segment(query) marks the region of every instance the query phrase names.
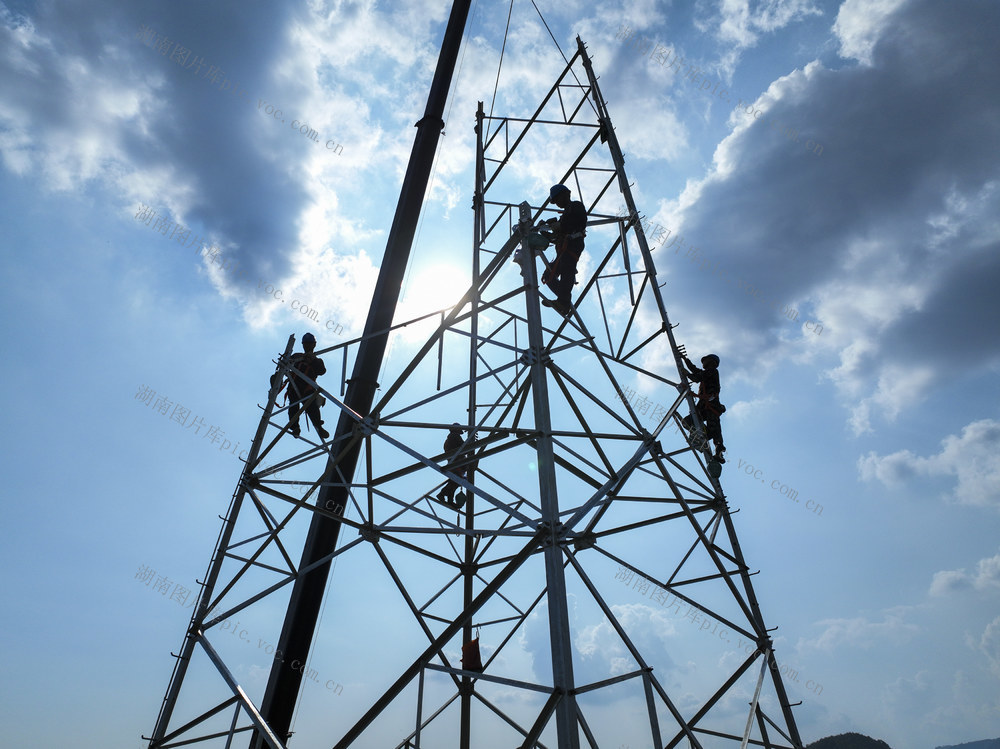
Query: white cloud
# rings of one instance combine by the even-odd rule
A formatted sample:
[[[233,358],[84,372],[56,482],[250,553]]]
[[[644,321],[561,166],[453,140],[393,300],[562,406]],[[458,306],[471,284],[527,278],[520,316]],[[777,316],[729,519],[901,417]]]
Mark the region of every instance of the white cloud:
[[[831,652],[846,648],[856,648],[869,649],[878,645],[898,641],[920,631],[916,625],[908,623],[904,620],[905,610],[897,608],[885,612],[882,621],[873,621],[862,617],[821,620],[818,624],[824,628],[820,635],[812,639],[800,639],[797,645],[798,652],[821,651]]]
[[[912,405],[927,388],[934,378],[934,373],[930,367],[906,367],[902,365],[888,365],[880,372],[875,393],[871,398],[863,400],[863,404],[871,403],[879,406],[888,420],[893,421],[903,409]]]
[[[1000,554],[996,554],[998,555],[978,561],[976,575],[974,579],[974,585],[978,588],[1000,588]]]
[[[992,672],[998,677],[1000,677],[1000,617],[998,617],[988,624],[983,633],[978,644],[978,649],[986,658]]]
[[[845,0],[839,10],[833,30],[840,41],[840,53],[842,57],[855,59],[867,64],[871,63],[872,50],[876,42],[883,32],[886,23],[892,13],[907,0]]]
[[[740,401],[728,406],[727,415],[732,419],[742,422],[747,421],[759,414],[766,414],[779,404],[777,400],[774,396],[768,396],[764,398],[758,398],[747,401]]]
[[[969,579],[964,570],[937,571],[933,576],[929,592],[933,596],[940,596],[945,594],[962,590],[969,587]]]
[[[841,13],[840,34],[850,49],[867,37],[877,41],[872,65],[829,69],[814,61],[774,82],[757,101],[760,119],[730,118],[732,133],[718,145],[710,171],[689,182],[677,200],[664,202],[655,219],[708,250],[730,276],[742,278],[824,326],[822,337],[805,333],[791,341],[772,310],[745,297],[737,286],[680,268],[673,291],[674,307],[693,308],[705,297],[712,298],[711,338],[734,346],[723,353],[752,369],[762,360],[841,358],[826,374],[837,387],[854,433],[861,434],[921,403],[954,377],[954,361],[961,360],[966,374],[994,370],[1000,355],[1000,340],[984,322],[1000,317],[1000,251],[996,154],[1000,153],[999,102],[986,115],[958,92],[957,79],[984,91],[996,88],[1000,67],[996,46],[984,29],[996,25],[998,6],[964,1],[949,5],[913,0],[903,5],[849,2]],[[723,5],[728,35],[749,45],[755,36],[745,3]],[[796,128],[799,143],[773,132],[770,122]],[[927,100],[940,101],[939,116],[917,115]],[[990,142],[988,147],[965,148],[973,131]],[[807,139],[825,145],[819,157],[804,150]],[[948,60],[948,66],[927,64],[929,59]]]
[[[913,464],[920,459],[908,450],[902,450],[880,459],[874,451],[859,459],[858,466],[860,477],[866,481],[877,480],[890,487],[897,486],[919,474]]]
[[[792,23],[812,15],[822,15],[822,11],[809,0],[764,0],[751,5],[750,0],[719,0],[717,10],[697,20],[698,28],[703,31],[713,31],[725,51],[719,67],[731,73],[734,68],[742,50],[755,46],[761,35],[773,33]]]
[[[881,701],[886,723],[891,725],[903,722],[913,723],[914,716],[925,716],[935,705],[935,683],[932,672],[921,670],[912,677],[901,676],[882,687]],[[921,725],[926,721],[921,720]]]
[[[256,328],[299,318],[279,314],[295,296],[353,332],[360,332],[376,267],[369,257],[380,257],[385,237],[358,217],[386,215],[381,193],[395,192],[412,143],[412,125],[424,103],[426,88],[407,85],[415,67],[430,81],[438,46],[437,25],[448,10],[440,5],[332,8],[314,3],[309,9],[241,9],[240,39],[218,29],[222,8],[201,8],[182,29],[171,10],[146,10],[101,2],[87,13],[38,11],[29,23],[0,5],[0,75],[8,84],[0,95],[0,149],[4,166],[16,174],[38,178],[52,190],[81,190],[93,185],[133,207],[142,202],[223,249],[224,257],[249,272],[250,284],[205,263],[203,269],[222,296],[242,300],[246,322]],[[224,68],[245,94],[244,101],[189,70],[137,37],[141,26],[188,48],[208,66]],[[257,112],[256,99],[265,98],[287,115],[288,126]],[[257,278],[282,289],[287,303],[283,306],[257,292]],[[320,136],[319,144],[289,128],[293,117],[309,124]],[[339,154],[324,148],[329,138],[342,147]],[[439,174],[455,168],[446,161],[438,164]],[[371,111],[382,100],[393,105]],[[378,63],[360,65],[359,56]]]
[[[107,44],[101,54],[87,55],[87,50],[65,48],[57,41],[61,29],[44,28],[16,17],[3,6],[0,10],[0,45],[7,53],[0,58],[0,74],[6,81],[0,112],[4,142],[2,152],[5,166],[17,175],[40,174],[49,188],[59,191],[72,190],[92,180],[106,180],[113,185],[121,183],[123,174],[130,173],[127,140],[149,132],[156,118],[169,118],[166,106],[159,96],[164,82],[162,77],[152,73],[144,82],[130,66],[122,65],[125,57],[115,44]],[[175,176],[172,169],[163,167],[161,177],[169,184]],[[60,96],[50,96],[52,90],[63,92]]]
[[[970,423],[964,427],[960,436],[950,435],[942,441],[942,449],[938,454],[922,458],[905,449],[881,458],[873,451],[857,460],[860,477],[867,481],[877,480],[887,486],[895,486],[918,476],[939,477],[954,477],[957,483],[949,498],[958,503],[973,506],[990,506],[1000,508],[1000,421],[986,419]]]
[[[677,631],[667,613],[642,604],[621,604],[610,608],[634,641],[658,640],[661,646]],[[594,658],[600,661],[605,660],[614,666],[620,667],[622,663],[629,662],[635,667],[635,663],[628,652],[617,632],[607,620],[580,628],[574,642],[575,648],[584,658]]]
[[[939,596],[949,593],[971,588],[978,590],[995,590],[1000,589],[1000,553],[993,556],[979,560],[974,571],[970,573],[964,569],[940,571],[934,574],[929,592],[933,596]]]

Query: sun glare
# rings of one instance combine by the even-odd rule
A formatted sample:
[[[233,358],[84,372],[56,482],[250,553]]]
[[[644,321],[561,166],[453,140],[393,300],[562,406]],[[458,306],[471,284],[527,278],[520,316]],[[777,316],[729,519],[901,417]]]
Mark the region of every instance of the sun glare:
[[[470,281],[470,272],[449,263],[437,263],[412,274],[405,285],[396,318],[397,321],[412,319],[442,309],[449,309],[457,303],[468,289]]]

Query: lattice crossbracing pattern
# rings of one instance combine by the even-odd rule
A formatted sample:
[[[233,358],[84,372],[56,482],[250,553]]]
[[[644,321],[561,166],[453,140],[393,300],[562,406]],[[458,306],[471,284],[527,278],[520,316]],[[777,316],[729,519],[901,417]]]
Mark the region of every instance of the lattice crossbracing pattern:
[[[709,475],[696,438],[679,425],[692,406],[690,388],[681,373],[653,258],[642,231],[613,129],[582,44],[557,83],[530,118],[485,118],[480,105],[475,228],[470,289],[455,294],[439,323],[430,317],[426,341],[389,360],[372,415],[353,415],[363,450],[356,476],[341,476],[336,462],[347,441],[296,441],[285,431],[286,411],[271,398],[206,582],[204,614],[196,613],[191,630],[200,646],[192,659],[217,694],[177,702],[176,740],[217,733],[216,746],[251,728],[258,695],[241,681],[243,630],[270,634],[287,601],[308,519],[317,512],[342,519],[330,594],[336,609],[318,632],[309,664],[281,664],[280,654],[254,652],[256,668],[307,668],[294,745],[338,746],[615,747],[801,746],[721,485]],[[590,223],[570,317],[540,307],[537,278],[553,250],[532,250],[532,227],[555,209],[524,202],[526,188],[543,178],[532,170],[555,145],[567,171],[557,176],[587,206]],[[340,686],[343,701],[314,715],[309,681]],[[379,600],[369,609],[338,594],[346,570],[365,577],[364,597]],[[665,403],[655,420],[620,395],[639,384]],[[317,507],[315,499],[322,484],[350,486],[348,507]],[[450,463],[441,446],[453,422],[465,426],[464,458]],[[484,672],[462,670],[462,645],[479,636]],[[356,649],[381,649],[378,672],[351,672]],[[322,381],[328,424],[345,408],[339,388]],[[332,373],[360,342],[356,339],[320,352]],[[465,500],[459,509],[434,498],[451,479]]]

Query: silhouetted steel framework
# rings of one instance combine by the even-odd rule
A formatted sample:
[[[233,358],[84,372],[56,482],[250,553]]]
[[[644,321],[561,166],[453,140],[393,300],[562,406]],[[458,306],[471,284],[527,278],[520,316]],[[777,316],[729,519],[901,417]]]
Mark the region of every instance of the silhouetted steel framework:
[[[290,724],[268,720],[273,704],[299,705],[295,731],[318,747],[592,748],[644,743],[653,747],[803,747],[721,485],[708,473],[698,436],[680,425],[693,404],[613,127],[584,46],[578,38],[576,54],[530,118],[488,117],[478,110],[471,286],[451,308],[390,328],[400,351],[388,362],[377,398],[366,414],[351,407],[348,364],[361,345],[388,332],[384,326],[317,353],[342,363],[339,392],[324,389],[327,415],[339,411],[338,431],[326,444],[291,439],[274,386],[219,540],[150,747],[188,745],[232,746],[238,737],[260,746],[285,747]],[[566,171],[550,178],[568,185],[587,207],[590,222],[573,314],[566,318],[541,308],[538,277],[552,254],[533,227],[555,209],[517,194],[541,155],[566,154]],[[289,624],[308,574],[333,563],[364,574],[364,591],[334,575],[330,595],[337,611],[323,616],[315,589],[309,595],[315,613],[305,636]],[[285,604],[289,611],[276,649],[242,647],[274,630],[275,614]],[[439,447],[455,420],[462,422],[466,442],[456,458]],[[298,566],[290,551],[316,524],[337,530],[309,543]],[[476,633],[483,650],[483,671],[458,661]],[[466,500],[459,508],[433,498],[450,479]],[[651,402],[623,396],[636,387],[669,403],[650,416]],[[419,347],[402,336],[421,325],[430,329]],[[198,687],[180,688],[197,667]],[[291,341],[276,370],[286,374]],[[271,671],[266,688],[253,669]],[[654,585],[649,605],[639,600]]]

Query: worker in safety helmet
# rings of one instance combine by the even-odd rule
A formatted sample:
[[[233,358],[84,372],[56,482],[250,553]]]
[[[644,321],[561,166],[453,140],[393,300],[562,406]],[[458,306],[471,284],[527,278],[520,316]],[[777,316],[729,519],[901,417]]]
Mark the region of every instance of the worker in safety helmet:
[[[323,440],[329,438],[329,432],[323,428],[323,421],[320,414],[320,407],[324,401],[316,386],[311,384],[294,372],[290,372],[288,377],[289,399],[289,432],[296,437],[300,437],[299,416],[300,410],[304,410],[313,424],[319,437]],[[326,368],[323,360],[315,355],[316,339],[311,333],[306,333],[302,338],[303,352],[292,354],[289,361],[299,372],[315,382],[318,377],[326,373]]]
[[[565,316],[572,312],[571,292],[575,281],[578,261],[584,249],[584,241],[587,218],[586,208],[582,202],[571,200],[571,190],[564,185],[558,184],[550,188],[550,200],[563,210],[560,218],[549,220],[548,224],[553,230],[553,242],[556,254],[554,260],[543,273],[541,281],[549,287],[556,296],[555,300],[542,299],[543,304],[553,308]]]
[[[690,379],[699,383],[698,399],[696,409],[700,419],[705,426],[707,437],[713,441],[715,448],[715,460],[719,463],[725,463],[724,453],[725,449],[722,435],[720,418],[726,409],[719,399],[721,388],[718,368],[720,363],[719,357],[714,354],[709,354],[701,358],[702,368],[695,366],[687,356],[683,346],[678,349],[688,369]],[[688,429],[692,429],[693,421],[690,415],[681,420]],[[706,445],[706,452],[711,454]]]
[[[463,428],[459,423],[453,423],[445,440],[443,447],[445,456],[449,459],[448,469],[458,476],[463,478],[470,479],[473,465],[454,467],[459,460],[459,454],[464,443]],[[455,498],[455,492],[459,485],[453,479],[449,479],[437,497],[441,501],[447,504],[453,504],[456,508],[461,508],[465,501],[465,495],[461,492]]]

